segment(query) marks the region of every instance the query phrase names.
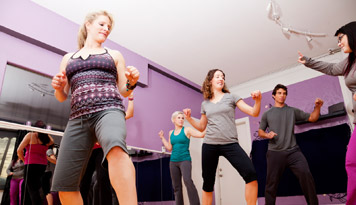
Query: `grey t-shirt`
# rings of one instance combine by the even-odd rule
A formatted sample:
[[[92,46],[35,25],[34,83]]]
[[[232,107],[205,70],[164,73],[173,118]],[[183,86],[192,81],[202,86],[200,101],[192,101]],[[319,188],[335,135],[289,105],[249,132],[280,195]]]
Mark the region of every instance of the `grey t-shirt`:
[[[208,100],[203,101],[201,107],[201,114],[205,114],[207,118],[208,122],[207,123],[206,134],[204,138],[204,143],[209,144],[225,144],[234,143],[238,142],[237,131],[235,123],[235,113],[236,103],[242,98],[240,97],[229,93],[225,93],[221,100],[217,103],[213,103]]]
[[[292,107],[288,107],[290,106],[286,105],[280,108],[278,107],[273,107],[266,111],[262,116],[260,124],[260,129],[265,131],[268,126],[269,131],[274,131],[277,135],[273,139],[269,139],[268,150],[276,151],[289,150],[294,148],[297,146],[296,139],[294,133],[294,126],[296,121],[308,120],[310,114],[306,113],[299,109]]]
[[[352,96],[356,91],[356,62],[354,62],[348,75],[346,76],[345,77],[344,72],[347,66],[348,62],[348,58],[346,58],[338,63],[331,63],[320,61],[314,60],[308,57],[304,56],[304,57],[306,61],[305,66],[328,75],[335,76],[344,76],[345,82],[345,83],[348,88],[352,93]],[[354,114],[354,122],[352,123],[356,123],[356,101],[352,99]]]

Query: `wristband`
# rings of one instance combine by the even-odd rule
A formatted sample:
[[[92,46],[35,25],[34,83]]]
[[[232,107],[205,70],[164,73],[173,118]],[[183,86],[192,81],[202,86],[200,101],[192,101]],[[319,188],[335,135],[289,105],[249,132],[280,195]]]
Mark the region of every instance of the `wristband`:
[[[133,98],[128,98],[129,101],[133,101],[135,99]]]
[[[126,91],[132,90],[136,87],[137,83],[133,84],[135,85],[130,85],[130,81],[128,80],[127,79],[126,88],[127,88]]]

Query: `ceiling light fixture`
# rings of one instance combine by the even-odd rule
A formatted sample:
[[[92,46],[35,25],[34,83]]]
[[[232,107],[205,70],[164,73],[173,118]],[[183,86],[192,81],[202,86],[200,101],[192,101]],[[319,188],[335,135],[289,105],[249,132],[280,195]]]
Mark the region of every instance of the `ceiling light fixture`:
[[[285,33],[293,33],[299,35],[303,35],[305,36],[308,43],[309,43],[313,40],[312,37],[325,37],[327,36],[326,33],[313,33],[295,29],[289,26],[287,26],[280,20],[280,16],[279,11],[277,5],[274,1],[275,0],[270,0],[268,4],[266,9],[268,13],[269,18],[276,22],[282,29],[282,32]]]
[[[309,42],[311,42],[313,39],[309,36],[306,35],[306,40]]]

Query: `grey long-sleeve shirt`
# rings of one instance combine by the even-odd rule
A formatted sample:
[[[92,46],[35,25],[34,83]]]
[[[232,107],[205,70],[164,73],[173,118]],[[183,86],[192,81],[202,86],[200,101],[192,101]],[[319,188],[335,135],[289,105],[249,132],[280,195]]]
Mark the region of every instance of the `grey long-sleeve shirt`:
[[[23,162],[21,160],[17,161],[13,166],[11,161],[7,169],[7,173],[9,176],[10,172],[13,172],[13,174],[12,178],[15,179],[22,179],[24,175],[24,166],[25,166]]]
[[[355,74],[356,68],[356,63],[354,62],[348,75],[346,77],[344,74],[344,70],[346,69],[348,62],[348,58],[346,58],[338,63],[331,63],[320,61],[314,60],[308,57],[304,56],[304,57],[306,61],[305,66],[328,75],[337,76],[344,76],[346,86],[347,86],[352,93],[352,96],[356,91],[356,72]],[[354,121],[353,123],[356,123],[356,101],[352,100],[353,105]]]

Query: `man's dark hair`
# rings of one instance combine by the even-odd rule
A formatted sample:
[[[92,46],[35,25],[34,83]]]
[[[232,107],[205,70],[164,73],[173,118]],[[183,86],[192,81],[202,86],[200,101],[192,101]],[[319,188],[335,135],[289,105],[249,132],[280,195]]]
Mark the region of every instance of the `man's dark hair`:
[[[276,93],[278,89],[282,89],[286,91],[286,95],[288,95],[288,92],[287,87],[281,84],[277,84],[273,90],[272,95],[276,95]]]

